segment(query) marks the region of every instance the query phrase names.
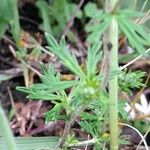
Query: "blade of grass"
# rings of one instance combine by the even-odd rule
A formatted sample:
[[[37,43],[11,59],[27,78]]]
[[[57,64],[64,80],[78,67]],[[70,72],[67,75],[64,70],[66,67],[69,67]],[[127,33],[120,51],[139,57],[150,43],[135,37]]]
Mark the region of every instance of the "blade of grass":
[[[18,147],[18,150],[42,150],[40,149],[49,150],[54,150],[54,148],[58,142],[59,138],[57,137],[16,137],[15,139],[17,147]],[[2,137],[0,137],[0,148],[1,150],[5,150],[6,148],[5,143],[5,139]],[[13,149],[8,149],[11,150]]]
[[[0,122],[1,122],[0,126],[0,130],[3,136],[3,140],[0,140],[0,142],[3,141],[3,147],[4,148],[0,148],[0,150],[1,149],[6,149],[6,146],[8,150],[17,150],[16,144],[12,133],[9,127],[9,124],[4,112],[0,104]],[[1,147],[2,143],[1,145],[0,143],[0,147]]]

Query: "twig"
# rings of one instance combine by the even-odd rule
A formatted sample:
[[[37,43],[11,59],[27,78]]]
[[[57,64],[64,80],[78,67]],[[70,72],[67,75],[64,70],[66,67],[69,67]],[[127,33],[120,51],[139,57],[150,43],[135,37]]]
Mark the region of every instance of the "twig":
[[[16,110],[14,100],[11,92],[9,87],[7,87],[7,90],[10,98],[11,104],[14,110],[14,112],[17,118],[19,117],[19,115]]]
[[[21,67],[16,67],[18,68],[13,68],[5,70],[0,70],[0,74],[4,74],[14,76],[12,77],[16,77],[22,75],[22,71]]]
[[[39,111],[43,103],[41,100],[37,102],[37,106],[31,117],[32,120],[31,121],[29,125],[28,126],[27,131],[28,133],[31,129],[36,119],[38,114],[39,114]]]
[[[27,21],[34,24],[38,26],[39,25],[37,21],[36,23],[36,21],[26,17],[22,16],[20,16],[20,19]]]
[[[11,45],[16,46],[16,44],[10,39],[6,36],[4,35],[2,38],[11,44]]]
[[[145,1],[142,7],[141,12],[143,12],[148,1],[149,0],[145,0]]]
[[[76,147],[83,146],[92,145],[96,143],[98,141],[96,140],[98,139],[95,138],[85,141],[80,142],[76,144],[71,144],[67,147]]]
[[[150,131],[150,128],[149,128],[144,135],[144,140]],[[138,150],[139,147],[142,143],[142,141],[143,143],[142,138],[136,149],[137,150]]]
[[[22,59],[21,60],[22,64],[23,64],[28,67],[28,68],[34,72],[40,77],[43,75],[39,72],[39,71],[32,67]]]
[[[85,147],[85,150],[87,150],[88,146],[90,143],[87,143]],[[90,137],[88,134],[88,141]]]
[[[9,47],[10,51],[14,57],[15,58],[17,58],[17,55],[15,50],[10,44]]]
[[[72,26],[73,22],[74,19],[77,12],[78,10],[79,12],[79,8],[80,9],[84,2],[84,0],[80,0],[80,1],[73,13],[73,14],[67,25],[64,30],[62,37],[65,37],[66,36],[68,32],[70,27]]]
[[[59,121],[54,121],[56,122],[49,122],[48,124],[41,126],[43,127],[39,126],[41,127],[35,129],[30,132],[31,135],[35,135],[36,134],[44,131],[48,129],[52,128],[57,125]]]
[[[126,68],[132,64],[136,61],[140,59],[140,57],[141,59],[143,55],[140,55],[125,65],[119,68],[119,70],[122,70]],[[145,53],[146,53],[150,52],[150,48],[148,49],[147,49]]]
[[[119,123],[119,125],[128,127],[132,129],[136,132],[138,133],[138,134],[141,138],[141,140],[144,144],[146,150],[149,150],[148,146],[145,140],[145,137],[141,134],[139,130],[138,130],[132,126],[128,124],[123,123]]]

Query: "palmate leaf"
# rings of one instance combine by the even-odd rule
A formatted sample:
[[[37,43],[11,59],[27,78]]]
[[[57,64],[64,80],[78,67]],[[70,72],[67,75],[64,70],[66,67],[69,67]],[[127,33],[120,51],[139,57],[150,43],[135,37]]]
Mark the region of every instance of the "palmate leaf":
[[[34,94],[41,91],[48,91],[46,92],[52,93],[62,90],[69,88],[76,85],[78,82],[79,81],[59,81],[55,82],[51,82],[51,84],[46,84],[40,83],[34,84],[29,87],[19,87],[18,85],[17,90],[30,94]]]
[[[102,56],[102,52],[100,51],[101,43],[102,42],[99,42],[95,43],[91,48],[90,46],[88,50],[87,63],[87,74],[88,76],[92,76],[95,75],[96,71],[96,67],[98,62],[100,61],[100,57]]]
[[[150,46],[150,34],[148,33],[148,29],[143,26],[140,26],[136,24],[133,24],[133,28],[134,28],[137,34],[141,36],[140,39],[141,37],[141,41],[144,45],[149,46]]]
[[[67,49],[65,40],[66,39],[62,38],[59,45],[57,42],[50,34],[46,33],[45,34],[45,35],[49,45],[48,50],[52,51],[56,56],[58,56],[63,64],[71,70],[69,71],[71,71],[80,77],[81,79],[85,79],[85,75],[77,61],[77,60],[74,54],[69,53],[68,49]]]
[[[34,94],[30,94],[26,97],[29,99],[38,100],[48,101],[61,100],[59,99],[61,98],[57,97],[58,96],[50,93],[43,94],[42,92],[39,92]]]
[[[145,46],[149,46],[150,44],[150,35],[147,33],[146,32],[145,28],[143,26],[136,24],[128,18],[132,17],[130,18],[132,18],[136,16],[137,15],[138,17],[138,13],[133,11],[134,12],[130,11],[120,11],[117,17],[118,23],[120,28],[126,36],[131,46],[137,50],[137,52],[141,54],[146,56],[145,49],[144,45]]]
[[[57,100],[61,100],[61,97],[55,94],[49,93],[49,91],[45,91],[41,90],[39,91],[37,91],[28,95],[27,98],[31,99],[40,100],[38,99],[46,101],[51,101],[54,100],[52,101]]]
[[[82,127],[89,133],[94,137],[95,137],[95,133],[91,124],[91,123],[86,122],[88,121],[81,121],[80,120],[79,125]]]
[[[150,38],[149,40],[150,36],[145,32],[144,33],[144,28],[143,30],[142,26],[138,25],[128,21],[129,22],[127,22],[122,19],[121,18],[121,22],[126,28],[134,38],[136,40],[142,44],[145,45],[150,45]],[[140,32],[141,31],[143,32]]]
[[[97,21],[101,22],[94,25],[88,24],[85,29],[87,32],[90,32],[89,37],[88,35],[87,41],[90,43],[94,43],[101,40],[100,39],[100,38],[104,32],[108,27],[110,24],[111,20],[111,16],[107,14],[103,14],[105,15],[101,15],[103,16],[99,18],[101,19]]]
[[[50,122],[51,121],[55,121],[60,119],[61,118],[60,111],[64,108],[60,105],[62,104],[56,104],[52,109],[47,112],[46,112],[45,116],[46,114],[46,123]]]
[[[98,15],[99,13],[99,17],[102,13],[97,7],[96,3],[89,2],[85,5],[84,9],[85,15],[88,17],[93,18],[95,14]]]
[[[47,84],[51,84],[51,82],[61,81],[60,80],[60,74],[58,73],[56,74],[54,69],[54,65],[50,64],[47,68],[44,64],[39,65],[41,66],[41,70],[43,75],[42,76],[41,78],[40,78],[43,83]]]
[[[123,16],[128,18],[132,18],[133,19],[134,18],[141,17],[144,15],[140,12],[139,12],[127,9],[123,9],[125,10],[119,10],[119,12],[118,12],[120,16]]]
[[[125,36],[126,35],[129,42],[131,46],[137,50],[138,52],[139,53],[143,55],[147,55],[145,53],[145,49],[143,43],[143,41],[144,39],[141,40],[141,37],[136,33],[134,27],[133,29],[131,23],[128,23],[127,18],[125,22],[124,19],[126,18],[120,18],[119,16],[118,21],[120,29],[124,32]],[[146,40],[145,42],[147,42]]]

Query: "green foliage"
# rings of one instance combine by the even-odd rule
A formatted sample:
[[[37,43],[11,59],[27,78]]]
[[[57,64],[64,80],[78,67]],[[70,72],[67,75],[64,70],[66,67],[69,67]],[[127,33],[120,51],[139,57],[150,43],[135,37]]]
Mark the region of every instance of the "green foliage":
[[[36,2],[36,5],[39,9],[41,13],[41,17],[43,18],[43,29],[47,32],[51,33],[52,34],[51,24],[50,20],[51,21],[49,17],[49,8],[46,2],[47,1],[40,0]]]
[[[9,123],[6,116],[4,111],[1,105],[0,106],[0,123],[1,121],[0,130],[0,135],[1,133],[0,137],[0,139],[2,135],[3,136],[5,140],[6,141],[2,144],[0,144],[1,145],[5,146],[4,150],[5,149],[13,150],[17,150],[16,143],[14,140],[13,134],[9,126]]]
[[[65,118],[62,118],[62,114],[61,116],[60,111],[64,108],[62,108],[61,104],[56,104],[58,105],[55,105],[52,109],[47,112],[46,112],[45,116],[46,118],[45,122],[48,123],[51,121],[56,121],[57,120],[64,119],[65,121]]]
[[[75,3],[70,2],[67,0],[59,1],[61,0],[54,0],[49,3],[49,4],[45,1],[39,0],[36,3],[37,7],[39,8],[42,15],[44,31],[46,31],[50,33],[55,36],[59,37],[62,33],[64,29],[71,17],[74,11],[77,6]],[[76,17],[79,18],[83,17],[82,16],[82,12],[79,10],[77,13]],[[74,34],[71,32],[69,32],[69,37]]]
[[[71,55],[68,51],[67,48],[64,38],[63,37],[61,41],[60,42],[60,46],[57,42],[50,34],[46,33],[45,35],[47,39],[49,45],[48,49],[51,51],[60,58],[62,63],[67,67],[74,73],[80,77],[82,79],[86,78],[85,77],[85,75],[78,63],[76,58],[74,54]]]
[[[90,33],[87,40],[92,45],[88,47],[86,66],[85,72],[81,67],[76,58],[74,54],[70,53],[65,40],[63,36],[59,43],[48,33],[52,33],[54,35],[60,35],[66,24],[69,20],[74,9],[75,9],[76,5],[67,1],[68,0],[61,1],[53,0],[50,6],[44,1],[40,0],[36,3],[41,12],[43,20],[45,30],[49,32],[44,34],[48,43],[47,50],[53,53],[60,59],[61,63],[71,71],[76,76],[75,80],[69,81],[61,81],[60,74],[55,72],[53,65],[46,67],[42,64],[41,65],[42,74],[41,79],[41,83],[34,84],[29,87],[17,87],[17,89],[28,94],[28,98],[35,99],[39,99],[49,101],[54,104],[54,107],[46,113],[46,122],[59,120],[61,119],[65,120],[69,128],[78,116],[81,116],[81,120],[80,125],[82,127],[95,138],[97,139],[96,146],[100,146],[97,144],[105,143],[110,141],[110,135],[104,136],[108,132],[109,118],[108,119],[109,111],[108,103],[111,105],[110,101],[108,101],[108,94],[105,90],[100,93],[100,83],[103,78],[100,73],[97,69],[97,65],[101,59],[101,50],[100,52],[101,44],[100,40],[103,34],[108,28],[112,24],[112,19],[118,22],[120,28],[127,38],[131,46],[137,50],[141,54],[145,54],[145,46],[149,46],[150,42],[149,39],[149,35],[144,27],[132,22],[135,18],[143,16],[141,15],[143,14],[129,10],[120,10],[116,12],[114,10],[113,14],[100,11],[93,3],[89,3],[85,6],[84,11],[86,16],[93,19],[93,23],[89,22],[85,29]],[[142,82],[142,78],[144,75],[144,73],[139,71],[133,72],[125,72],[119,73],[117,69],[114,73],[110,72],[110,81],[115,76],[119,74],[119,89],[129,93],[131,89],[136,88],[143,86]],[[120,114],[123,119],[127,119],[127,115],[124,109],[125,101],[118,103],[118,107],[115,111]],[[74,137],[69,137],[64,140],[74,140]],[[90,112],[83,112],[86,108]],[[90,13],[91,9],[94,13]],[[52,19],[48,20],[50,16]],[[68,125],[67,123],[71,123]],[[64,12],[66,13],[59,13]]]
[[[130,94],[131,94],[131,89],[138,88],[145,85],[142,83],[143,79],[143,78],[145,75],[145,73],[139,70],[140,71],[135,71],[133,72],[125,70],[125,71],[122,72],[119,76],[119,83],[121,90],[126,92]]]
[[[143,55],[147,55],[145,53],[145,47],[143,46],[149,46],[150,44],[150,36],[147,32],[147,30],[143,27],[145,26],[139,25],[133,22],[133,20],[130,20],[136,17],[140,17],[142,14],[138,12],[136,12],[129,10],[120,10],[118,13],[117,17],[116,15],[118,22],[119,26],[122,31],[126,36],[131,46],[137,50],[138,52],[139,53]]]
[[[54,94],[52,93],[56,92],[61,91],[65,89],[69,88],[76,85],[79,82],[77,81],[60,81],[60,76],[58,73],[56,76],[52,66],[51,65],[46,72],[45,68],[42,65],[44,74],[41,78],[41,81],[44,83],[39,83],[31,85],[29,88],[23,87],[17,87],[17,89],[23,92],[25,92],[29,94],[28,98],[36,99],[53,100],[61,100],[61,96],[59,94],[62,92]]]
[[[88,17],[92,18],[96,15],[94,14],[101,15],[102,12],[98,9],[96,3],[89,2],[85,5],[84,10],[85,16]]]
[[[142,25],[140,25],[136,23],[134,23],[133,19],[135,19],[139,17],[141,17],[144,15],[140,12],[138,12],[130,10],[123,9],[118,11],[114,14],[119,25],[120,30],[124,33],[128,40],[130,45],[137,50],[137,52],[143,55],[147,55],[145,53],[145,46],[150,46],[150,36],[148,32],[148,29]],[[104,32],[109,26],[111,22],[111,18],[112,16],[108,13],[103,13],[105,12],[100,13],[99,11],[95,9],[95,13],[96,11],[99,12],[91,15],[89,16],[93,19],[87,25],[85,29],[88,33],[90,33],[87,39],[89,43],[93,43],[100,40],[102,35]]]
[[[87,76],[91,77],[91,76],[95,75],[96,71],[96,69],[97,65],[100,60],[102,53],[100,50],[101,44],[100,42],[99,42],[95,44],[91,47],[89,47],[87,57],[88,57],[87,60],[88,60],[86,66],[87,64]]]
[[[93,43],[99,41],[100,41],[102,35],[106,29],[107,29],[111,22],[111,15],[107,13],[103,13],[101,14],[94,14],[93,19],[96,20],[92,22],[90,21],[85,28],[86,31],[89,32],[90,32],[90,34],[87,39],[87,40],[89,43]]]
[[[128,118],[128,114],[125,110],[125,108],[127,101],[125,100],[121,100],[123,99],[119,100],[118,105],[118,109],[119,119],[128,120],[130,120]]]
[[[142,120],[135,120],[133,124],[133,126],[137,129],[143,134],[144,134],[149,130],[150,130],[149,126],[150,128],[150,123],[148,120],[147,122]]]
[[[11,26],[11,31],[13,35],[15,42],[16,40],[16,43],[19,38],[20,28],[19,21],[19,17],[17,4],[17,0],[3,0],[5,1],[0,1],[0,21],[1,19],[0,24],[0,39],[5,32],[8,27],[9,23]]]
[[[58,142],[59,138],[57,137],[47,136],[45,137],[15,137],[15,141],[17,146],[17,149],[14,150],[16,150],[20,149],[21,150],[43,150],[41,149],[48,150],[54,150],[54,148]],[[0,149],[2,150],[6,150],[6,140],[1,134],[0,139]],[[8,150],[12,150],[12,146],[11,148]]]
[[[17,90],[24,92],[28,94],[28,98],[35,99],[49,100],[56,105],[46,114],[46,122],[50,121],[51,120],[57,120],[61,118],[66,119],[64,118],[65,117],[60,115],[61,110],[65,109],[66,113],[66,118],[68,118],[78,107],[84,105],[82,106],[87,105],[93,100],[99,99],[99,91],[98,93],[99,85],[99,78],[96,74],[96,68],[98,61],[101,57],[101,53],[99,52],[100,46],[102,44],[98,44],[98,43],[94,45],[90,48],[88,50],[87,69],[87,73],[84,73],[77,61],[75,55],[69,53],[69,50],[68,50],[64,39],[62,39],[59,44],[52,36],[47,33],[46,34],[46,38],[48,42],[49,45],[48,50],[52,51],[53,53],[59,57],[61,61],[65,66],[69,68],[69,70],[79,77],[79,79],[78,80],[68,81],[61,81],[59,73],[55,73],[53,65],[50,65],[48,68],[41,64],[42,75],[41,78],[42,83],[38,83],[34,84],[29,87],[17,87]],[[68,88],[72,88],[69,95],[64,91]],[[90,70],[91,65],[92,66],[92,70]]]
[[[94,101],[89,105],[87,109],[91,111],[89,112],[84,112],[81,114],[82,118],[82,120],[79,124],[86,130],[86,132],[90,133],[93,136],[91,137],[95,137],[99,139],[101,138],[101,137],[107,130],[106,126],[102,126],[106,123],[107,125],[108,119],[108,97],[103,95],[99,101]]]
[[[54,105],[54,107],[46,113],[46,122],[59,120],[62,119],[66,121],[70,120],[75,116],[81,116],[82,120],[79,124],[88,132],[94,137],[96,137],[98,141],[104,142],[104,143],[109,141],[109,135],[107,138],[104,136],[108,130],[108,113],[109,115],[108,106],[108,96],[107,92],[103,93],[99,93],[100,81],[104,78],[99,75],[97,71],[97,65],[101,59],[101,52],[100,50],[101,46],[101,42],[96,42],[88,48],[88,52],[86,66],[86,73],[82,70],[74,54],[71,54],[68,49],[64,38],[63,37],[59,43],[50,34],[46,33],[46,39],[49,45],[47,49],[55,54],[60,59],[64,66],[65,66],[77,76],[77,80],[67,81],[61,81],[60,74],[55,72],[54,66],[52,64],[47,67],[41,63],[41,69],[42,73],[41,80],[42,83],[38,83],[34,84],[29,87],[17,87],[17,89],[28,94],[28,98],[34,99],[38,99],[51,101]],[[119,83],[120,89],[129,93],[131,88],[142,86],[142,78],[144,75],[144,73],[139,71],[133,72],[117,72],[117,71],[110,74],[110,79],[114,76],[119,74]],[[125,101],[121,101],[118,105],[118,110],[120,115],[122,119],[127,119],[127,115],[124,109]],[[91,113],[83,112],[86,107]],[[66,89],[70,88],[69,93],[66,90]],[[66,114],[62,114],[62,110]]]

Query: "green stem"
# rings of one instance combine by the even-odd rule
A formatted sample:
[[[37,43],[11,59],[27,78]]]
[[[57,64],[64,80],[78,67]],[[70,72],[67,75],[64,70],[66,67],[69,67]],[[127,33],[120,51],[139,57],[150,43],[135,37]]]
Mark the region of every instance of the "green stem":
[[[60,150],[63,146],[66,141],[70,131],[71,126],[74,122],[76,118],[80,115],[80,113],[84,111],[87,106],[87,104],[83,105],[82,105],[77,109],[73,111],[70,117],[70,120],[66,122],[64,132],[62,137],[59,141],[55,148],[55,150]]]
[[[13,135],[9,127],[9,124],[6,117],[4,112],[0,104],[0,123],[1,121],[0,127],[2,134],[2,135],[5,139],[6,145],[8,150],[17,150],[17,149]]]
[[[115,75],[109,82],[109,108],[110,126],[110,149],[113,150],[118,150],[118,75]],[[110,51],[110,57],[111,61],[110,66],[110,72],[117,70],[118,70],[118,25],[116,20],[114,16],[112,19],[112,22],[109,29],[109,36],[110,42],[112,45],[112,47]]]
[[[105,7],[105,11],[110,13],[112,16],[112,21],[108,30],[106,33],[108,34],[106,46],[107,46],[107,50],[109,51],[109,65],[110,69],[109,70],[109,74],[114,71],[117,70],[118,70],[118,24],[114,14],[118,8],[117,7],[119,3],[118,2],[120,1],[116,0],[106,0]],[[109,117],[110,135],[110,150],[118,150],[118,75],[115,75],[114,77],[109,80]]]

